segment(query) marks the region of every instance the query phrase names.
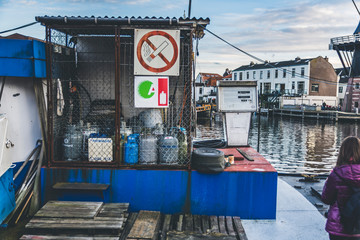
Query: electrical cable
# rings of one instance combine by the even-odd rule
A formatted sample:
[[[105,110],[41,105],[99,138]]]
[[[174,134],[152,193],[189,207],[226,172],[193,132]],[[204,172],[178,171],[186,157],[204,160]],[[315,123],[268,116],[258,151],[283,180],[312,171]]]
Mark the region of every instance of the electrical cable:
[[[13,31],[27,27],[31,26],[38,23],[39,22],[34,22],[24,25],[22,25],[22,26],[7,30],[0,32],[0,34],[2,34]]]
[[[284,68],[278,67],[277,67],[269,62],[268,62],[249,53],[237,47],[221,37],[209,30],[204,26],[200,24],[198,25],[215,37],[224,42],[230,46],[241,52],[246,55],[260,62],[268,65],[273,68],[278,69],[285,71],[290,74],[293,74],[293,72]],[[310,77],[310,76],[300,74],[295,72],[295,76],[297,76],[304,79],[308,79],[312,81],[322,82],[326,84],[335,85],[339,84],[336,82],[332,82],[328,80],[324,79]]]

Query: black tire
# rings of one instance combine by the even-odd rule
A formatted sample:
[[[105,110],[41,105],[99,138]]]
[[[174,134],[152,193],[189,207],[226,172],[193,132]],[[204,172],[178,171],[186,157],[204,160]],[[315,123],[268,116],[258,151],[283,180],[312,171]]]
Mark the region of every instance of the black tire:
[[[207,173],[219,173],[224,171],[225,165],[224,154],[223,152],[216,149],[208,148],[198,148],[193,151],[191,164],[192,168],[200,172]]]

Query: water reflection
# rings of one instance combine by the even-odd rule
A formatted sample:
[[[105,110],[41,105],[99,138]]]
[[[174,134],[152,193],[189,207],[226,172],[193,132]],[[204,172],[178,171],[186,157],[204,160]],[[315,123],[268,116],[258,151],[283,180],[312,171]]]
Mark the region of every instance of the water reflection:
[[[359,130],[357,122],[328,122],[313,120],[292,118],[270,117],[261,116],[260,121],[260,135],[258,131],[258,120],[256,116],[253,116],[249,137],[249,145],[258,150],[258,139],[260,144],[259,151],[267,160],[271,162],[276,169],[281,173],[324,174],[329,173],[334,166],[336,162],[339,147],[342,141],[345,137],[354,135],[359,136]],[[210,127],[209,121],[205,121],[199,123],[197,130],[197,137],[214,138],[219,138],[223,137],[222,123],[215,123]]]

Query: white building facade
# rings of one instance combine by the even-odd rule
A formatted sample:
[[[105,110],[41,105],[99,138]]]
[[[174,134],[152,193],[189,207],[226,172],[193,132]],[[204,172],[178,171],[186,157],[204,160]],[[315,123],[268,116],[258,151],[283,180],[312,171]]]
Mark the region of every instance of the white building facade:
[[[217,88],[216,85],[216,81],[221,80],[222,76],[218,74],[214,73],[199,73],[196,79],[195,80],[195,91],[194,89],[195,95],[195,102],[199,102],[208,103],[213,102],[216,97]]]
[[[265,99],[270,99],[270,96],[281,96],[280,105],[322,105],[325,101],[328,105],[337,106],[339,102],[338,97],[338,77],[333,67],[326,58],[320,56],[316,58],[302,59],[298,57],[293,60],[278,62],[266,62],[262,64],[254,64],[253,62],[248,65],[244,65],[234,70],[232,79],[236,81],[250,81],[252,80],[257,81],[259,94],[265,95]]]
[[[232,80],[244,80],[249,81],[253,80],[258,82],[258,89],[260,94],[267,93],[271,93],[276,91],[283,94],[292,95],[307,95],[308,93],[307,89],[309,89],[309,77],[310,61],[313,59],[302,59],[298,58],[293,61],[276,62],[272,63],[271,62],[267,62],[263,64],[256,64],[250,63],[250,65],[245,65],[233,70],[232,75]],[[314,85],[313,88],[317,88]]]

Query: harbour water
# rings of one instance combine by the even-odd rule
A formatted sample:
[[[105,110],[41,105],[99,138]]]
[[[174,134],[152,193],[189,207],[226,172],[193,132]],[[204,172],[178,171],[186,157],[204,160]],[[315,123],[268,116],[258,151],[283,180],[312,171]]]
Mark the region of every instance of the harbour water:
[[[322,174],[327,175],[335,165],[339,148],[343,139],[348,136],[360,136],[360,129],[357,122],[338,122],[292,118],[271,117],[261,116],[259,125],[257,116],[253,116],[249,136],[249,145],[260,152],[277,170],[279,173],[294,174]],[[222,123],[218,122],[214,122],[198,120],[197,137],[206,139],[213,138],[223,138],[223,130]]]

